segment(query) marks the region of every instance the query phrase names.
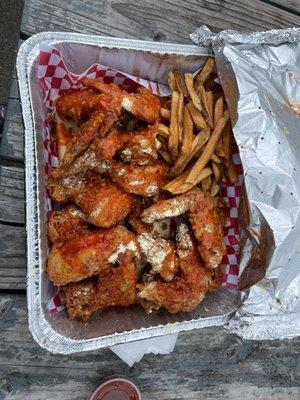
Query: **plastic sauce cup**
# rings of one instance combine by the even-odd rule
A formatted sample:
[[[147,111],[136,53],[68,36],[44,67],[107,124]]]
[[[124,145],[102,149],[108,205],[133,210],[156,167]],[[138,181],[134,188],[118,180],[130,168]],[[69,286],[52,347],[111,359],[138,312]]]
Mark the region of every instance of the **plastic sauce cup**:
[[[118,377],[113,378],[108,378],[104,380],[91,396],[90,400],[141,400],[141,395],[137,387],[130,381],[124,378]]]

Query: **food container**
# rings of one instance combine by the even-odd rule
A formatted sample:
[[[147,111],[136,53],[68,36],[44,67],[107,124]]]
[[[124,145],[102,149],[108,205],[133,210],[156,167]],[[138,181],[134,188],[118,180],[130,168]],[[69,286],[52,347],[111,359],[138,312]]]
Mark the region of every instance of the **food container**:
[[[33,36],[21,46],[17,60],[17,69],[25,129],[26,218],[27,236],[28,292],[29,328],[35,340],[44,348],[52,352],[65,354],[96,349],[122,343],[193,329],[226,324],[228,317],[237,309],[239,294],[234,288],[222,287],[219,291],[209,294],[201,304],[191,313],[172,314],[161,311],[148,316],[139,305],[120,310],[111,309],[93,317],[86,323],[76,320],[70,320],[64,311],[53,314],[49,313],[48,303],[53,297],[53,286],[45,275],[46,262],[48,254],[47,231],[47,213],[49,209],[45,192],[45,160],[46,156],[43,142],[45,135],[45,120],[47,109],[43,103],[44,94],[37,80],[37,70],[40,44],[54,46],[61,51],[68,68],[77,75],[100,59],[103,64],[130,74],[162,83],[166,83],[167,73],[170,69],[179,69],[185,72],[190,71],[194,72],[202,65],[205,57],[212,54],[209,47],[157,43],[64,33],[51,33],[45,32]]]

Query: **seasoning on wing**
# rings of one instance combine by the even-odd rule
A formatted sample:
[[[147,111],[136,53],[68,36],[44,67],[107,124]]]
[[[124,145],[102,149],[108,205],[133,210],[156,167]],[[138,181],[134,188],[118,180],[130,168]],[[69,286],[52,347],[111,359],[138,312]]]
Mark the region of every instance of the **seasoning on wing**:
[[[126,252],[118,255],[118,266],[113,268],[111,267],[104,270],[94,279],[87,280],[76,283],[71,283],[62,288],[65,301],[69,316],[72,318],[80,318],[83,320],[87,320],[93,312],[102,310],[108,307],[119,306],[128,306],[136,302],[136,295],[137,273],[135,263],[130,253]]]
[[[159,308],[164,308],[171,313],[186,312],[192,311],[204,299],[205,295],[209,289],[211,283],[212,275],[211,271],[204,267],[198,252],[191,233],[186,225],[180,225],[178,229],[177,239],[178,269],[176,275],[171,282],[166,282],[161,279],[154,279],[149,282],[145,282],[137,285],[138,293],[138,300],[148,313]]]
[[[220,205],[220,201],[211,196],[209,193],[205,193],[198,189],[194,189],[187,193],[170,199],[159,201],[147,209],[142,214],[142,221],[149,223],[167,217],[175,217],[183,214],[188,211],[190,220],[196,237],[199,242],[198,250],[205,263],[206,268],[217,268],[221,262],[222,258],[226,251],[223,239],[222,227],[224,223],[224,216]]]
[[[72,282],[76,282],[100,273],[103,270],[116,263],[120,254],[125,252],[130,251],[134,257],[139,257],[139,253],[135,236],[123,226],[117,226],[110,229],[75,237],[55,243],[52,248],[48,260],[47,269],[47,273],[52,282],[59,286]]]
[[[97,226],[107,228],[117,223],[125,218],[131,208],[132,202],[131,196],[117,188],[117,187],[106,179],[101,178],[95,171],[90,171],[85,174],[81,173],[77,175],[68,176],[57,181],[50,181],[48,188],[52,198],[59,201],[61,197],[55,197],[57,193],[61,194],[64,193],[66,199],[73,200],[82,210],[87,220],[91,223]]]

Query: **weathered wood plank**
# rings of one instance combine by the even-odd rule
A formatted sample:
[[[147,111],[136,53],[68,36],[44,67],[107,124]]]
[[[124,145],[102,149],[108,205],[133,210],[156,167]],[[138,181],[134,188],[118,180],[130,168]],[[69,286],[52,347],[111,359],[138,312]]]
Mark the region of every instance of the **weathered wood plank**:
[[[262,0],[265,1],[267,3],[271,3],[279,7],[279,8],[283,8],[290,11],[295,13],[298,15],[300,15],[300,5],[299,0]]]
[[[128,368],[123,362],[107,349],[70,356],[54,355],[43,350],[34,343],[28,330],[25,295],[9,295],[0,299],[0,398],[8,398],[12,400],[28,399],[33,400],[48,399],[80,400],[88,399],[103,377],[114,374],[127,376],[137,384],[141,391],[144,400],[170,400],[223,399],[238,400],[242,399],[281,400],[299,400],[299,380],[297,380],[297,368],[299,340],[267,342],[244,342],[233,335],[229,335],[222,328],[209,328],[180,335],[174,352],[167,355],[147,355],[132,368]],[[3,310],[1,314],[1,303]]]
[[[15,98],[10,98],[8,105],[4,124],[2,137],[0,149],[0,155],[7,159],[23,161],[23,147],[24,131],[21,113],[21,109],[18,97]],[[14,92],[15,94],[15,88],[13,88]]]
[[[184,43],[190,42],[188,34],[201,25],[205,24],[217,30],[225,29],[252,30],[261,30],[300,25],[300,17],[259,0],[241,0],[237,2],[233,0],[209,0],[192,0],[181,2],[175,0],[156,2],[149,0],[138,1],[134,0],[115,0],[83,2],[79,0],[27,0],[25,3],[21,28],[22,32],[28,35],[47,30],[52,31],[68,31],[153,40],[172,41]]]
[[[24,170],[21,168],[1,165],[0,168],[0,221],[4,222],[17,223],[25,223],[24,212]]]
[[[0,223],[0,289],[26,289],[26,271],[25,248],[25,227],[6,225]]]

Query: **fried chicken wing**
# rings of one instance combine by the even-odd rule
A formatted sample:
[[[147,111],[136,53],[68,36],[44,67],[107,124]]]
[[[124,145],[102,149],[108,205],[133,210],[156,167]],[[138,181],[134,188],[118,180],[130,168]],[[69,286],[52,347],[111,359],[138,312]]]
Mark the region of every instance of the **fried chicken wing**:
[[[146,232],[137,236],[137,240],[140,248],[141,253],[144,257],[146,262],[150,263],[153,270],[157,273],[159,273],[162,278],[167,281],[171,281],[174,277],[178,266],[174,243],[153,234]]]
[[[137,285],[138,293],[138,300],[147,312],[163,308],[172,313],[183,312],[189,312],[196,308],[204,298],[210,286],[212,277],[211,271],[205,268],[195,247],[192,236],[187,227],[181,225],[177,237],[177,252],[179,260],[179,267],[176,275],[171,282],[166,282],[159,279],[142,283]]]
[[[60,183],[66,191],[69,199],[74,201],[82,210],[87,220],[91,223],[97,226],[106,228],[111,226],[124,219],[131,209],[132,201],[132,197],[129,195],[123,192],[106,179],[103,179],[93,171],[90,171],[85,174],[80,174],[63,178]]]
[[[72,120],[76,123],[79,124],[84,121],[86,121],[94,110],[99,107],[99,95],[86,90],[81,90],[83,91],[79,91],[68,93],[63,94],[57,98],[55,102],[56,110],[57,114],[62,118],[68,120]]]
[[[97,276],[96,280],[90,280],[69,284],[62,288],[65,301],[69,316],[72,318],[80,318],[83,320],[87,320],[93,312],[102,310],[108,307],[116,306],[120,307],[128,306],[136,302],[136,295],[137,273],[135,263],[131,255],[127,252],[120,255],[118,259],[118,266],[114,268],[109,268],[103,271]]]
[[[159,116],[160,106],[160,102],[157,96],[154,95],[151,91],[147,89],[142,87],[137,89],[137,93],[129,93],[125,91],[120,89],[120,87],[114,84],[110,84],[108,85],[99,80],[86,78],[82,78],[82,83],[86,86],[92,89],[101,93],[107,93],[111,94],[121,101],[122,108],[129,112],[136,117],[145,121],[149,123],[152,123],[157,120]]]
[[[152,165],[143,165],[125,164],[120,162],[116,162],[109,171],[109,175],[112,181],[120,187],[124,192],[150,197],[156,195],[161,187],[163,187],[165,183],[168,170],[168,166],[162,162],[158,161]]]
[[[83,236],[74,237],[64,241],[54,243],[49,256],[47,266],[47,273],[52,282],[59,286],[72,282],[76,282],[100,273],[104,269],[116,263],[120,254],[129,251],[135,257],[139,257],[138,249],[135,236],[123,226],[117,226],[110,229],[88,234]]]
[[[194,189],[184,195],[180,195],[170,199],[159,201],[147,209],[142,214],[142,220],[147,223],[152,223],[153,221],[168,217],[173,217],[178,216],[188,211],[190,219],[195,235],[199,242],[198,250],[205,263],[206,268],[217,268],[221,262],[222,258],[226,251],[223,239],[223,234],[222,227],[224,224],[224,216],[220,206],[220,202],[213,197],[209,193],[205,193],[198,189]]]
[[[65,240],[71,239],[71,238],[89,233],[89,228],[84,216],[83,212],[78,208],[74,206],[70,206],[60,211],[53,211],[48,222],[48,236],[52,243]]]

